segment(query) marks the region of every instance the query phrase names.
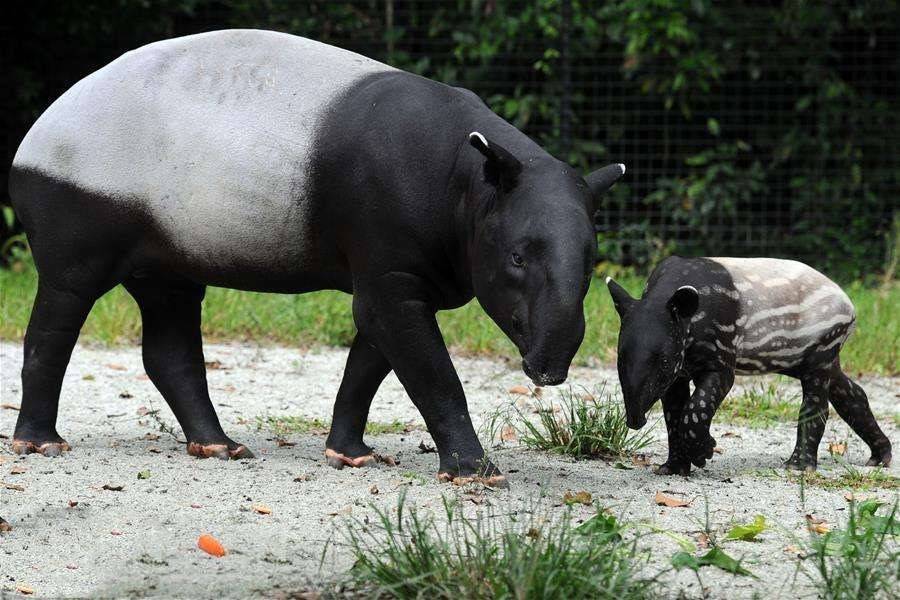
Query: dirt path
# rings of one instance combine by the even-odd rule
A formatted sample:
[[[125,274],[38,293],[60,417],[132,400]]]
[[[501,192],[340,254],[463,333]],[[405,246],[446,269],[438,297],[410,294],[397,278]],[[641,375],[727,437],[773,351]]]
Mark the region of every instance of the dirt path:
[[[329,419],[346,357],[345,349],[300,350],[219,345],[206,348],[207,360],[219,363],[209,374],[210,387],[227,432],[256,451],[257,460],[230,463],[189,458],[181,445],[165,434],[154,440],[159,426],[141,408],[159,408],[164,422],[175,424],[170,412],[143,373],[139,348],[103,349],[77,347],[65,381],[58,429],[74,447],[64,458],[13,457],[7,437],[0,439],[0,478],[25,490],[0,487],[0,513],[14,528],[0,537],[0,596],[24,584],[39,596],[148,595],[191,597],[242,597],[310,587],[349,567],[349,557],[340,547],[327,554],[321,571],[322,547],[349,513],[360,518],[370,511],[369,502],[391,508],[402,489],[418,507],[439,507],[441,495],[464,494],[460,489],[434,481],[436,455],[418,453],[420,440],[431,440],[421,431],[370,438],[379,451],[399,457],[400,466],[338,471],[326,467],[322,455],[325,437],[312,433],[287,436],[294,446],[278,446],[270,429],[257,429],[257,416],[290,414]],[[539,502],[547,511],[563,511],[560,500],[565,490],[584,490],[629,521],[644,520],[691,537],[703,527],[707,502],[712,529],[722,534],[733,520],[744,522],[759,513],[777,525],[756,543],[731,542],[724,548],[761,577],[737,577],[707,567],[702,580],[712,597],[793,596],[809,592],[802,574],[795,589],[788,588],[798,562],[783,548],[807,537],[803,516],[810,512],[830,523],[841,523],[846,515],[845,491],[807,488],[802,502],[798,485],[758,473],[760,469],[777,468],[792,450],[795,425],[750,430],[715,422],[713,433],[723,451],[708,467],[689,478],[661,478],[642,466],[626,471],[600,461],[579,462],[516,448],[495,450],[496,462],[511,475],[510,492],[483,492],[484,501],[503,512]],[[509,399],[507,389],[529,383],[519,369],[497,361],[456,359],[476,425]],[[371,420],[422,422],[394,376],[388,378],[374,403]],[[3,342],[0,347],[0,401],[12,404],[20,403],[21,345]],[[900,379],[862,379],[878,415],[898,413]],[[837,417],[830,419],[825,440],[850,438],[848,459],[858,466],[867,459],[866,448]],[[578,369],[572,371],[569,384],[589,387],[616,382],[612,369]],[[665,575],[667,594],[697,596],[700,590],[692,574],[681,572]],[[232,553],[216,560],[195,549],[197,536],[206,531],[218,536]],[[663,568],[678,546],[662,535],[653,537],[654,568]],[[659,489],[694,500],[688,508],[663,508],[652,501]],[[664,426],[655,422],[657,440],[649,450],[653,463],[662,462],[666,450]],[[0,411],[0,433],[11,437],[16,410]],[[896,448],[900,448],[900,432],[894,419],[880,419]],[[257,502],[270,506],[271,515],[258,514],[249,508]],[[898,492],[881,490],[865,494],[893,500]],[[588,517],[590,508],[576,508],[576,515]],[[103,489],[103,485],[124,486],[120,492]],[[822,464],[833,466],[822,447]],[[900,475],[897,461],[890,474]]]

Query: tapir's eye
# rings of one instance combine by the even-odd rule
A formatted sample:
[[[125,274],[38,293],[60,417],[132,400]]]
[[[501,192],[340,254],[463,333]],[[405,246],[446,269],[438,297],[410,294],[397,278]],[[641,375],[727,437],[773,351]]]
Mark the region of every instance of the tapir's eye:
[[[523,258],[519,253],[513,252],[511,256],[511,260],[513,265],[517,267],[524,267],[525,263]]]

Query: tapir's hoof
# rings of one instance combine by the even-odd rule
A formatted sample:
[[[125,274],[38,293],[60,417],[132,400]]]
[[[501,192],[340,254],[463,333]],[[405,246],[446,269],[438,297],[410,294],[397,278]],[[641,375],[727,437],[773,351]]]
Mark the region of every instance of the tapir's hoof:
[[[677,475],[686,476],[690,475],[691,467],[690,465],[677,465],[668,462],[658,466],[654,469],[654,473],[658,475]]]
[[[874,455],[867,461],[866,466],[881,466],[885,468],[890,467],[892,460],[892,454],[890,453],[879,455]]]
[[[187,451],[189,455],[195,456],[201,458],[217,458],[225,460],[231,459],[233,460],[254,458],[253,454],[245,445],[238,445],[234,448],[230,449],[227,444],[202,444],[195,442],[188,443]]]
[[[784,463],[783,467],[788,470],[802,471],[807,473],[811,473],[817,471],[817,463],[815,462],[792,456]]]
[[[345,467],[360,468],[374,466],[379,462],[376,454],[372,453],[356,457],[351,457],[330,449],[325,449],[325,455],[327,464],[331,467],[339,470]]]
[[[500,489],[508,489],[510,485],[506,477],[502,475],[481,476],[477,475],[461,476],[454,476],[449,473],[444,472],[438,473],[437,478],[440,482],[447,483],[451,483],[457,486],[463,486],[472,483],[481,484],[488,487]]]
[[[29,441],[19,440],[14,439],[12,443],[12,449],[15,454],[24,455],[34,453],[38,453],[48,457],[54,457],[59,456],[63,453],[71,449],[68,443],[64,441],[56,442],[51,442],[37,443]]]

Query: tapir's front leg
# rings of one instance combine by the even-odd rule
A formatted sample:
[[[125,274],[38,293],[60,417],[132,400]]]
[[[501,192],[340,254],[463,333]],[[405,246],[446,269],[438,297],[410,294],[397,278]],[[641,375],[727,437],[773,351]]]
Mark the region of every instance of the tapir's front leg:
[[[491,485],[505,485],[505,479],[494,465],[485,459],[484,451],[471,423],[463,388],[455,371],[438,326],[426,283],[412,275],[394,273],[383,276],[372,282],[358,282],[354,295],[354,316],[358,329],[382,352],[426,422],[427,427],[436,444],[440,459],[439,479],[450,480],[459,477],[479,477]]]
[[[714,414],[734,383],[734,373],[730,371],[712,371],[702,373],[694,377],[695,390],[688,404],[682,412],[681,422],[679,426],[683,447],[690,462],[700,468],[704,467],[707,460],[712,457],[716,443],[710,434],[710,424]]]
[[[684,449],[681,439],[681,432],[679,427],[682,413],[690,401],[689,379],[677,379],[668,389],[662,400],[664,414],[668,437],[668,460],[656,469],[656,473],[663,475],[674,474],[689,475],[691,462]]]

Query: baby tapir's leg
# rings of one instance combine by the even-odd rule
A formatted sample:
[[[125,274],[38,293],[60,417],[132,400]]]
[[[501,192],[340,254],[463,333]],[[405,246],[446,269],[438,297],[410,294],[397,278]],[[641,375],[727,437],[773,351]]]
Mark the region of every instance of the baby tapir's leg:
[[[712,457],[716,443],[709,433],[712,417],[724,398],[730,390],[734,382],[734,372],[724,370],[702,373],[694,377],[695,390],[683,413],[679,426],[684,452],[691,463],[701,468],[705,466],[705,462]]]
[[[172,410],[188,441],[187,453],[195,456],[239,459],[253,457],[252,452],[244,446],[231,440],[223,431],[209,396],[200,327],[201,315],[201,304],[206,287],[185,281],[170,281],[147,278],[132,278],[123,283],[125,287],[137,302],[142,316],[142,351],[145,370]]]
[[[871,456],[866,466],[890,466],[892,455],[891,443],[879,427],[871,410],[867,396],[863,389],[849,378],[841,369],[837,362],[833,369],[829,390],[829,399],[839,415],[869,447],[871,451]]]
[[[823,435],[828,416],[828,392],[831,374],[827,371],[818,370],[801,376],[801,383],[803,396],[799,416],[795,448],[791,456],[785,463],[785,467],[801,470],[814,471],[817,466],[817,451]]]
[[[673,474],[688,475],[690,471],[690,462],[682,447],[679,426],[684,409],[690,401],[689,379],[678,379],[668,389],[662,401],[668,437],[668,460],[656,469],[656,473],[663,475]]]
[[[378,388],[391,369],[389,363],[380,352],[359,334],[357,334],[350,349],[343,377],[334,407],[331,430],[326,441],[326,460],[330,466],[340,469],[346,466],[359,467],[374,463],[376,459],[371,448],[364,443],[363,436],[371,403]]]

